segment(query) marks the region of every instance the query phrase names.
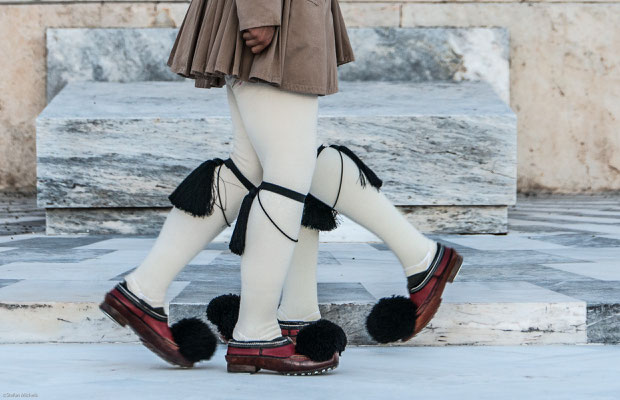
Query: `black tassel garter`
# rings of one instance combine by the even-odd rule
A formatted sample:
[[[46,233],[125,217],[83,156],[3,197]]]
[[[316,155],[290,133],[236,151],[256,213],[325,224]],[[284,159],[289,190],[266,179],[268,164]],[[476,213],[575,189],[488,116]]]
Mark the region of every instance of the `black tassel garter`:
[[[376,189],[379,190],[383,182],[355,153],[345,146],[341,145],[329,145],[333,148],[339,151],[341,161],[340,178],[338,190],[334,204],[331,206],[323,202],[310,194],[306,197],[304,210],[302,218],[302,225],[307,228],[322,231],[330,231],[334,229],[338,226],[338,213],[335,208],[341,191],[342,185],[344,164],[342,154],[347,155],[357,166],[359,170],[359,179],[361,187],[366,187],[367,183]],[[317,148],[317,156],[327,147],[322,145]]]
[[[215,158],[205,161],[192,171],[189,174],[168,197],[171,203],[176,207],[187,212],[196,217],[200,217],[212,214],[214,206],[216,202],[216,195],[225,220],[228,226],[231,226],[226,217],[220,194],[219,181],[220,170],[223,164],[229,168],[240,182],[249,190],[255,186],[243,175],[230,158],[223,160],[219,158]],[[216,167],[218,176],[214,176]]]
[[[258,201],[265,214],[276,228],[291,241],[297,242],[298,240],[291,237],[282,230],[269,215],[260,201],[259,190],[265,190],[270,191],[284,196],[299,202],[304,203],[307,195],[292,190],[279,185],[263,181],[258,187],[253,187],[243,199],[235,227],[229,244],[229,248],[232,253],[240,255],[244,253],[247,225],[249,214],[254,198],[258,196]]]

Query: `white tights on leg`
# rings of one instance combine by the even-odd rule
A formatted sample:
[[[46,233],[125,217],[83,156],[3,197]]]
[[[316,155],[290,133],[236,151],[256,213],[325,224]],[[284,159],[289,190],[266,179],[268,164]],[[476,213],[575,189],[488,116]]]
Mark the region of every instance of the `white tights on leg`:
[[[227,226],[220,210],[216,209],[211,215],[204,217],[194,217],[173,207],[167,218],[155,244],[146,258],[138,268],[126,277],[130,290],[155,307],[162,306],[167,288],[183,267]],[[434,253],[434,242],[420,234],[381,193],[369,186],[362,188],[359,183],[357,165],[343,154],[343,182],[336,209],[367,228],[383,239],[399,258],[407,275],[426,269]],[[290,270],[287,274],[278,316],[282,320],[300,320],[311,321],[319,318],[316,288],[316,269],[318,246],[318,232],[302,227],[299,233],[299,241],[295,247]],[[249,139],[231,86],[226,85],[233,126],[233,149],[230,156],[241,171],[255,186],[262,180],[262,169],[257,155]],[[340,176],[333,171],[340,171],[340,156],[335,149],[327,148],[322,151],[317,160],[310,192],[325,203],[332,205],[336,197]],[[227,167],[221,166],[220,181],[226,217],[229,223],[236,218],[241,201],[247,191]],[[263,191],[260,199],[272,198],[273,202],[296,203],[275,193]],[[271,323],[270,329],[262,328],[263,332],[270,331],[270,335],[257,334],[261,337],[273,336],[276,331]],[[287,113],[287,108],[280,108],[281,113]],[[235,81],[234,86],[247,84]],[[295,156],[285,162],[295,162]],[[275,182],[284,186],[290,183]],[[250,336],[241,331],[246,338]],[[273,108],[272,113],[279,115]],[[248,279],[253,275],[245,274]]]
[[[289,238],[298,239],[304,203],[267,190],[260,190],[253,201],[248,215],[245,246],[241,260],[241,299],[238,321],[233,332],[234,340],[269,340],[281,336],[276,314],[282,291],[296,243]],[[306,195],[310,187],[316,161],[316,134],[318,111],[318,96],[285,91],[264,83],[254,83],[235,81],[232,85],[233,94],[248,136],[253,145],[263,168],[263,182],[268,182]]]
[[[396,255],[401,263],[406,276],[425,271],[431,263],[436,251],[436,242],[425,236],[409,223],[402,213],[379,191],[368,184],[364,187],[360,186],[358,166],[351,159],[337,150],[327,146],[318,156],[310,193],[323,202],[331,206],[336,203],[335,209],[372,232],[384,241]],[[310,321],[320,318],[316,293],[311,291],[309,287],[316,288],[316,269],[318,246],[318,233],[312,234],[303,232],[307,228],[302,228],[283,295],[278,315],[281,320]],[[341,164],[343,166],[342,183],[339,195],[340,175]]]
[[[168,214],[154,245],[142,263],[125,278],[130,291],[154,307],[163,307],[166,292],[176,275],[227,226],[226,221],[231,224],[236,218],[243,198],[248,191],[227,166],[216,167],[216,175],[219,168],[219,177],[215,176],[219,183],[222,210],[218,208],[220,204],[218,200],[212,214],[202,217],[195,217],[174,206]],[[230,87],[226,85],[233,126],[233,148],[229,156],[242,174],[256,186],[262,179],[262,168],[252,144],[246,134]]]

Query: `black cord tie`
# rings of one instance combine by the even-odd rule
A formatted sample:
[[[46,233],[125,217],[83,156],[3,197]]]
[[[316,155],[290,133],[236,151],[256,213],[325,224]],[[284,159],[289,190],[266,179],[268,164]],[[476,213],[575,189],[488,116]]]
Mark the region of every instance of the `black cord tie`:
[[[254,199],[260,190],[267,190],[284,196],[299,202],[305,203],[306,195],[275,184],[263,181],[258,187],[252,187],[243,199],[235,227],[230,241],[229,248],[232,253],[240,255],[244,253],[247,224],[250,210]],[[273,225],[285,236],[293,242],[299,241],[291,237],[282,230],[269,215],[260,201],[259,196],[259,204]]]
[[[224,165],[230,169],[237,178],[244,186],[246,189],[250,190],[255,187],[241,172],[234,163],[232,159],[228,158],[229,159],[224,160]]]
[[[241,172],[230,158],[224,160],[222,164],[220,164],[217,172],[216,187],[216,191],[218,198],[219,203],[225,222],[228,227],[232,226],[226,217],[225,208],[223,204],[220,192],[219,180],[220,178],[220,171],[223,165],[226,165],[240,182],[243,184],[246,189],[250,190],[256,187],[241,173]]]

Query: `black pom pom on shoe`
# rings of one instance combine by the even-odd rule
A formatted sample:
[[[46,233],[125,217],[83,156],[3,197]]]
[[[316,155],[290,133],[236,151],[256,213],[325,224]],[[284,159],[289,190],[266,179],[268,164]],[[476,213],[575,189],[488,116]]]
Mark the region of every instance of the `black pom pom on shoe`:
[[[197,318],[186,318],[177,322],[170,327],[172,335],[179,348],[179,352],[188,360],[192,362],[197,362],[201,360],[207,360],[211,358],[216,349],[217,339],[207,324]]]
[[[308,357],[314,361],[320,362],[330,360],[337,351],[340,355],[344,351],[347,344],[347,340],[346,335],[342,328],[329,320],[321,319],[305,327],[300,330],[296,339],[296,352]]]
[[[367,318],[366,323],[367,331],[374,340],[380,343],[389,343],[408,338],[414,333],[416,308],[410,299],[403,296],[393,296],[380,299],[372,309]]]
[[[206,312],[207,317],[217,328],[219,332],[226,341],[232,340],[233,331],[238,319],[240,303],[240,296],[235,294],[226,294],[213,298],[208,305]]]

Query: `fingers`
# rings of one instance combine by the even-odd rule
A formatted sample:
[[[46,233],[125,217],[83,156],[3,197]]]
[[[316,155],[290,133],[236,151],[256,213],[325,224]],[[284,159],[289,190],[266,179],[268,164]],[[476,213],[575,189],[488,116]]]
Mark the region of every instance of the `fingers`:
[[[266,29],[262,27],[258,28],[251,28],[242,32],[242,37],[245,41],[245,43],[251,50],[254,54],[259,53],[267,47],[271,42],[273,34],[273,28],[271,27]]]
[[[258,45],[251,48],[252,53],[256,54],[261,52],[268,46],[262,45]]]

